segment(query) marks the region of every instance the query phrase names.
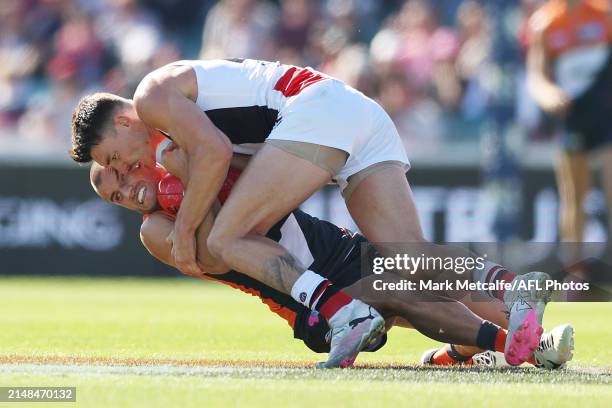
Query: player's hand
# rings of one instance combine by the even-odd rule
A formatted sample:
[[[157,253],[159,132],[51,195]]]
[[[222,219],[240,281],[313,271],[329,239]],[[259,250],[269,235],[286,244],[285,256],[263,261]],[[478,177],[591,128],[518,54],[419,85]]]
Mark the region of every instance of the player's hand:
[[[198,266],[196,262],[196,242],[195,235],[193,234],[182,232],[175,227],[165,240],[172,246],[171,254],[175,263],[175,267],[179,269],[183,274],[191,276],[200,276],[204,273]]]

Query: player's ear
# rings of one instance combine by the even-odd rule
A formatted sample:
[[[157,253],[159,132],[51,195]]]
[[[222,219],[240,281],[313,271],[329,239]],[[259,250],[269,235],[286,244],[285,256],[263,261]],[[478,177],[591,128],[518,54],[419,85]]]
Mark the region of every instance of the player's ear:
[[[119,114],[115,116],[114,115],[113,122],[115,126],[129,127],[130,125],[130,118],[127,116],[123,114]]]
[[[126,112],[116,112],[113,116],[113,125],[116,126],[130,127],[130,118],[124,113]]]

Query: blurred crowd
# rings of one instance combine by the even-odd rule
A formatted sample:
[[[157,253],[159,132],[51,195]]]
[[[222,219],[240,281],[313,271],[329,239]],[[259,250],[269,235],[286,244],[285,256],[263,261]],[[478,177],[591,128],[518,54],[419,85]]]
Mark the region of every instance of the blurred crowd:
[[[433,149],[443,141],[477,140],[479,128],[486,115],[488,96],[486,71],[491,56],[493,21],[484,1],[469,0],[168,0],[0,0],[0,141],[18,137],[26,143],[68,146],[70,113],[81,95],[94,91],[103,90],[130,97],[141,78],[155,68],[179,59],[242,57],[262,59],[313,67],[343,80],[379,101],[391,115],[405,141],[422,140]],[[522,25],[538,4],[538,0],[517,0],[514,15],[506,16],[516,30],[517,45],[520,43]]]

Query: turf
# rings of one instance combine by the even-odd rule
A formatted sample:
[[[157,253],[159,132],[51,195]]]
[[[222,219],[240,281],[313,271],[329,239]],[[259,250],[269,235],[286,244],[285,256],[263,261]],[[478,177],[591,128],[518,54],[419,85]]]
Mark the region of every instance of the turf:
[[[196,279],[154,280],[54,278],[2,278],[0,286],[0,385],[56,385],[77,386],[77,406],[91,407],[243,406],[310,406],[314,403],[326,406],[416,404],[428,406],[503,406],[518,402],[522,405],[553,406],[612,406],[611,352],[609,346],[611,304],[551,304],[545,317],[545,327],[571,321],[576,330],[575,358],[567,371],[547,372],[535,369],[501,370],[418,369],[413,366],[423,350],[436,344],[411,330],[393,329],[387,347],[377,353],[359,356],[360,368],[353,370],[316,371],[305,367],[326,357],[311,352],[294,338],[287,324],[254,298],[217,284],[205,283]],[[69,406],[46,403],[40,406]],[[384,368],[373,368],[374,363]]]

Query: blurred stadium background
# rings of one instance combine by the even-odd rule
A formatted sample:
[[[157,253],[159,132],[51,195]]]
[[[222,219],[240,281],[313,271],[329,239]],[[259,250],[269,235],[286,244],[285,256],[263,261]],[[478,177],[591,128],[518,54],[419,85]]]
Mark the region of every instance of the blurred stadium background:
[[[68,158],[70,113],[81,95],[101,89],[129,97],[143,76],[155,68],[177,59],[248,57],[308,65],[339,78],[378,100],[395,120],[413,165],[410,175],[427,237],[441,241],[499,241],[514,240],[552,242],[558,238],[557,215],[558,202],[552,168],[555,148],[554,133],[525,90],[525,23],[541,0],[476,1],[472,0],[59,0],[1,0],[0,13],[0,274],[102,274],[177,275],[150,258],[137,240],[140,217],[101,202],[89,188],[87,168],[77,166]],[[353,225],[336,190],[324,190],[304,205],[313,214],[349,227]],[[585,235],[586,241],[607,241],[604,195],[595,188],[587,198],[588,223]]]
[[[292,339],[292,331],[256,299],[220,285],[202,285],[198,279],[123,279],[115,276],[181,276],[150,257],[137,239],[141,216],[100,201],[89,187],[87,166],[78,166],[68,158],[70,114],[81,95],[104,89],[130,98],[141,77],[155,68],[178,59],[248,57],[311,66],[339,78],[378,100],[395,120],[413,165],[409,175],[427,237],[442,242],[555,242],[558,238],[558,198],[552,166],[556,151],[555,131],[527,94],[525,83],[526,22],[541,0],[0,0],[0,311],[0,386],[77,386],[79,406],[97,407],[240,406],[358,406],[369,405],[508,406],[508,396],[526,406],[610,406],[610,303],[551,304],[546,314],[545,327],[571,322],[576,330],[576,356],[569,369],[559,372],[475,370],[426,370],[410,367],[433,341],[406,330],[395,330],[383,352],[360,356],[360,362],[404,369],[325,371],[304,370],[320,358]],[[345,226],[354,227],[336,188],[328,188],[303,205],[307,211]],[[595,187],[585,201],[588,218],[585,241],[607,242],[604,195]],[[41,278],[42,275],[85,275],[97,278],[67,276]]]

